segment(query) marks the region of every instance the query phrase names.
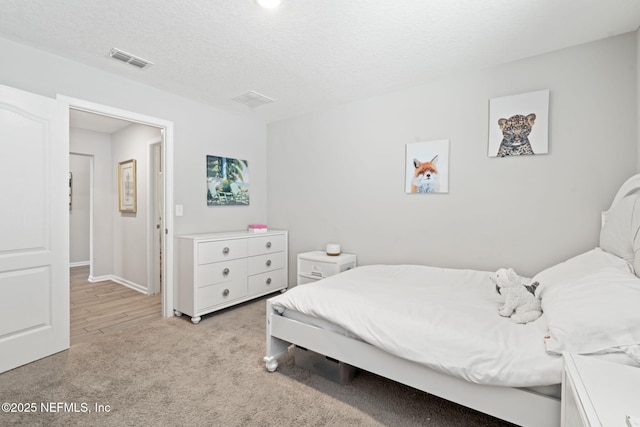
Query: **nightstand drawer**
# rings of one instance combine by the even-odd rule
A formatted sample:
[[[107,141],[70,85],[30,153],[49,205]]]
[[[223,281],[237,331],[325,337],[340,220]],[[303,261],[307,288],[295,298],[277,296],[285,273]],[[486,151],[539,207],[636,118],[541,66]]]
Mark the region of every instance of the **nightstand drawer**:
[[[342,253],[336,256],[327,255],[325,251],[314,251],[310,252],[297,254],[297,284],[300,285],[316,281],[348,270],[356,267],[356,255],[352,254]]]
[[[300,259],[299,262],[299,274],[311,277],[324,278],[338,273],[338,267],[336,264],[314,260]]]
[[[198,265],[227,260],[242,258],[247,256],[247,243],[246,239],[234,239],[236,240],[214,241],[198,243],[197,256]]]
[[[299,273],[311,277],[323,278],[331,276],[355,267],[355,261],[339,264],[333,260],[329,261],[315,260],[300,258],[299,261]]]

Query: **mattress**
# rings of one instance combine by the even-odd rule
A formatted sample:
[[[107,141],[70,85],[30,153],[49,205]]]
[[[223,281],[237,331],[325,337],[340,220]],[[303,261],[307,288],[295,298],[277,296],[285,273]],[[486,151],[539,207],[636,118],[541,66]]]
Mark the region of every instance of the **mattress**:
[[[477,383],[516,387],[554,386],[560,383],[563,363],[560,356],[547,354],[544,345],[546,326],[544,315],[536,321],[522,325],[498,314],[501,298],[495,291],[495,286],[489,279],[491,272],[450,269],[412,265],[375,265],[360,267],[316,282],[296,287],[272,300],[272,307],[292,318],[301,315],[313,317],[316,326],[330,329],[361,340],[399,357],[417,362],[436,370]],[[308,317],[302,321],[309,323]]]
[[[290,309],[286,309],[280,314],[284,317],[313,326],[349,337],[353,339],[360,339],[343,328],[325,320],[312,317]],[[560,399],[561,393],[561,384],[552,384],[554,385],[526,387],[523,387],[523,389],[536,393]]]

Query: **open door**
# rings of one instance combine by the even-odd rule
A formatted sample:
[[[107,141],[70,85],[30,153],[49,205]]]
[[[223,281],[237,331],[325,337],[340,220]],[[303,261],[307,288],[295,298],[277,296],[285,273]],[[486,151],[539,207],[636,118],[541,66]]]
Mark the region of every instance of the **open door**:
[[[164,230],[164,185],[162,171],[162,154],[163,150],[162,145],[163,143],[162,138],[159,142],[150,144],[149,187],[149,224],[151,228],[149,234],[151,241],[149,245],[150,253],[149,251],[150,260],[149,264],[150,272],[148,272],[148,294],[157,294],[163,292],[162,285],[163,280],[162,271],[163,244],[165,235]]]
[[[69,183],[68,106],[59,101],[0,85],[0,199],[2,203],[0,210],[0,373],[69,348]]]

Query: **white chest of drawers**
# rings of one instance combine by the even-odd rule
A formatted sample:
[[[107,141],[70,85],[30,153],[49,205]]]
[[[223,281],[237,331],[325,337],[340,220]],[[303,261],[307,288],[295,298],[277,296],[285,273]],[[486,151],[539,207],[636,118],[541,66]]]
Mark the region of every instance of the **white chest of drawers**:
[[[264,233],[255,233],[246,231],[176,236],[178,254],[177,277],[175,284],[175,294],[174,311],[177,316],[184,314],[191,316],[192,323],[196,324],[201,320],[201,316],[251,299],[288,288],[288,233],[283,230],[275,230]]]
[[[563,353],[565,364],[563,373],[562,388],[561,427],[625,427],[631,424],[626,422],[626,416],[630,416],[637,420],[640,415],[640,368],[619,364],[597,359],[592,356],[583,356]]]

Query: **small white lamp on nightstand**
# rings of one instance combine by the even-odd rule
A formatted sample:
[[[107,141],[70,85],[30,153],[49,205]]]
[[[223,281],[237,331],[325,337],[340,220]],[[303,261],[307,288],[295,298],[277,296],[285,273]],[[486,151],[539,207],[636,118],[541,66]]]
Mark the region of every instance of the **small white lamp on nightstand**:
[[[331,243],[332,244],[327,244],[326,247],[325,251],[327,255],[332,256],[339,256],[341,252],[341,248],[339,244]]]

